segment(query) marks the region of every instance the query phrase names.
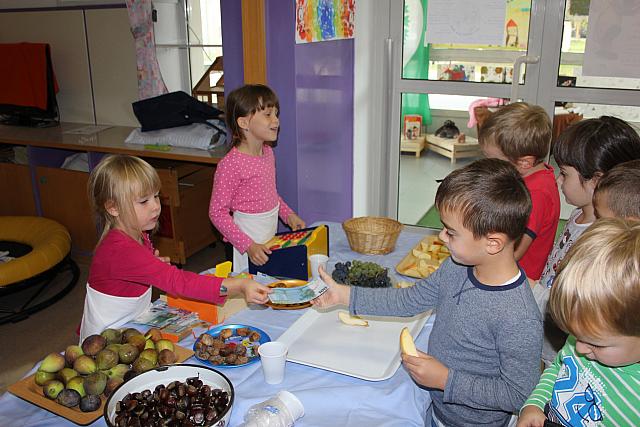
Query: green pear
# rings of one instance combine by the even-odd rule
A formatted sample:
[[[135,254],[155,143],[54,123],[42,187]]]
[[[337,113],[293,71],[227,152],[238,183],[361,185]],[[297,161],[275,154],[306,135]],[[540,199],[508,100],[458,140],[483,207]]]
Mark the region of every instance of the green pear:
[[[69,389],[77,391],[80,396],[81,397],[85,397],[86,393],[84,386],[84,379],[82,376],[78,376],[69,380],[67,384],[66,388]]]
[[[91,374],[84,378],[84,388],[88,395],[98,395],[102,394],[106,386],[108,378],[104,373],[100,372],[96,372]]]
[[[56,373],[52,373],[43,371],[37,371],[34,378],[37,385],[44,385],[49,381],[56,379]]]
[[[133,362],[139,355],[139,351],[137,347],[131,344],[123,344],[120,348],[118,352],[120,362],[125,364],[129,364]]]
[[[103,372],[111,379],[112,378],[124,378],[124,376],[130,369],[129,365],[125,364],[119,364]]]
[[[175,350],[174,343],[171,341],[166,339],[162,339],[156,342],[156,349],[159,353],[160,352],[165,349],[171,350],[173,353]]]
[[[122,334],[119,330],[108,328],[110,329],[105,329],[100,335],[104,337],[107,341],[107,345],[115,344],[117,343],[121,343],[122,335]]]
[[[65,367],[65,358],[61,354],[57,353],[51,353],[45,357],[40,365],[39,370],[44,372],[55,373],[59,371]]]
[[[73,367],[79,374],[83,375],[87,375],[92,373],[96,371],[97,367],[95,361],[91,357],[86,355],[81,355],[83,356],[78,357],[74,363]]]
[[[106,347],[107,341],[104,337],[100,335],[95,334],[88,337],[83,341],[81,346],[83,351],[86,355],[94,356],[98,354],[102,350]]]
[[[118,354],[110,350],[104,349],[97,354],[96,358],[97,370],[103,370],[110,369],[118,364],[119,358]]]
[[[50,399],[56,399],[63,390],[64,386],[61,381],[55,380],[51,380],[46,383],[43,387],[43,391],[44,395]]]
[[[140,358],[144,358],[150,361],[154,367],[157,365],[158,358],[158,354],[155,349],[147,349],[140,353],[139,359]]]
[[[73,369],[71,368],[65,368],[58,372],[58,377],[65,385],[68,384],[69,380],[79,375],[79,373]]]
[[[84,354],[81,347],[78,345],[71,345],[66,348],[65,353],[65,358],[67,366],[68,367],[72,367],[76,359],[80,356]]]

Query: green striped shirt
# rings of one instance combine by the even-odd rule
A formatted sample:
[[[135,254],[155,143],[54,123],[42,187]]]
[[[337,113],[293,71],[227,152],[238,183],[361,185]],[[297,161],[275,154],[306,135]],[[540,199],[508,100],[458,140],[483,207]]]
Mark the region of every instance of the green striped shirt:
[[[576,340],[575,336],[570,336],[551,366],[544,371],[539,383],[523,406],[532,405],[544,410],[545,405],[549,405],[548,419],[567,426],[640,426],[640,363],[621,367],[608,367],[579,355],[575,350]]]

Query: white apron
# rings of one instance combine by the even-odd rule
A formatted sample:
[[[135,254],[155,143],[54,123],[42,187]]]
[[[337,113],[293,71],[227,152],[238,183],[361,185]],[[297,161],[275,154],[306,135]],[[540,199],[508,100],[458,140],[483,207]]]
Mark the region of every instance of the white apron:
[[[138,297],[125,297],[108,295],[95,290],[87,284],[87,290],[82,321],[80,329],[80,344],[87,337],[94,334],[100,334],[104,329],[111,328],[118,328],[135,318],[150,307],[152,291],[151,287],[142,295]]]
[[[254,214],[245,213],[238,211],[233,212],[233,220],[236,225],[255,242],[261,244],[265,243],[271,239],[277,231],[279,204],[271,211]],[[248,268],[248,253],[242,254],[234,247],[233,254],[233,272],[237,274],[247,270]]]

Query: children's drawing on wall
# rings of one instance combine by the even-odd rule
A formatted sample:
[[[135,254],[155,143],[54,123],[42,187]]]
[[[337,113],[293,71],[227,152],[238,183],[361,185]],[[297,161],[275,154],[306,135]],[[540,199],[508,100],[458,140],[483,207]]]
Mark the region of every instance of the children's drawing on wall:
[[[504,46],[510,48],[527,49],[527,42],[529,30],[529,24],[531,9],[531,0],[507,0],[506,5],[505,28],[505,42]]]
[[[474,75],[475,70],[475,66],[471,65],[466,67],[462,64],[438,64],[438,80],[465,81],[469,81],[469,77]]]
[[[296,0],[296,43],[307,43],[321,41],[353,38],[354,33],[355,7],[355,0]]]

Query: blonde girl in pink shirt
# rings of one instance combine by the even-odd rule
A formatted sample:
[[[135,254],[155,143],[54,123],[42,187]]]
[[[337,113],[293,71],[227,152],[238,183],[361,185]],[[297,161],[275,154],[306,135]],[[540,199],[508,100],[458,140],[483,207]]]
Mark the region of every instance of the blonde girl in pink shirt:
[[[154,249],[149,234],[157,227],[161,209],[159,196],[160,180],[155,169],[141,158],[123,155],[112,155],[104,158],[90,174],[88,188],[89,198],[103,231],[94,253],[89,272],[82,323],[80,328],[81,342],[89,335],[98,334],[107,328],[117,328],[132,320],[147,309],[151,303],[151,287],[155,286],[169,294],[222,305],[228,296],[242,296],[248,303],[264,304],[268,298],[269,288],[249,279],[208,277],[180,269],[169,264],[168,258],[160,257],[158,251]]]
[[[279,102],[277,96],[269,87],[262,85],[246,85],[231,92],[226,100],[226,121],[232,140],[232,148],[217,166],[209,211],[209,215],[213,224],[234,247],[233,256],[234,273],[246,270],[248,266],[247,256],[255,265],[262,265],[266,263],[271,252],[265,243],[275,235],[279,218],[295,231],[305,227],[305,223],[284,201],[278,194],[276,187],[275,160],[272,148],[276,145],[279,128]]]

